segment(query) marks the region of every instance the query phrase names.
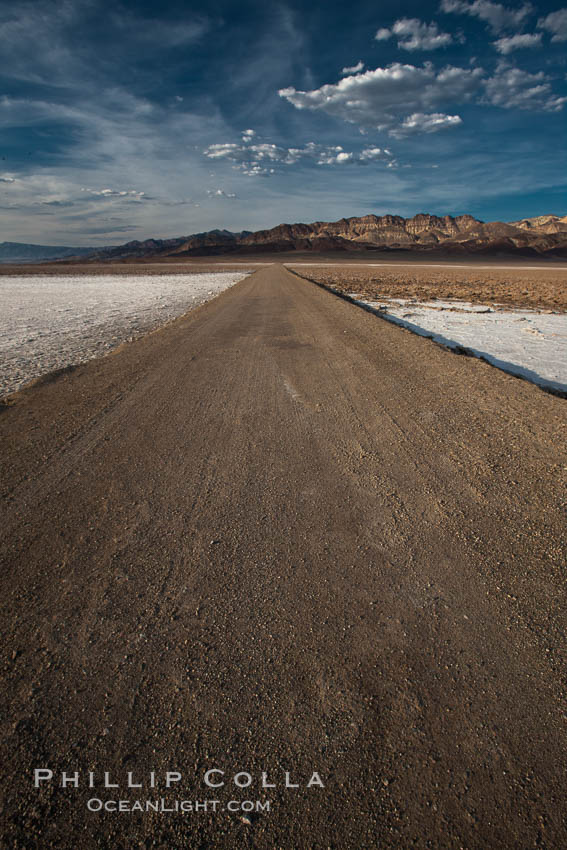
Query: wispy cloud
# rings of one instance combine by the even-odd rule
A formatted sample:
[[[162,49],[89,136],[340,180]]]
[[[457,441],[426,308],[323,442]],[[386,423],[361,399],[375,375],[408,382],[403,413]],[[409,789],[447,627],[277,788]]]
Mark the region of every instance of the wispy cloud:
[[[349,75],[356,74],[362,71],[365,67],[365,63],[361,60],[354,65],[347,67],[343,67],[341,74],[343,76]]]
[[[436,23],[425,23],[415,18],[401,18],[394,23],[391,29],[385,28],[378,29],[374,40],[385,41],[392,37],[397,37],[398,47],[407,51],[424,50],[435,50],[448,45],[452,43],[453,39],[451,33],[441,32]]]
[[[501,38],[494,42],[495,49],[502,55],[506,55],[519,49],[540,47],[542,42],[542,33],[536,33],[532,34],[518,34],[511,36]]]
[[[147,59],[165,49],[185,48],[199,41],[210,30],[211,23],[208,17],[189,12],[185,15],[147,17],[118,3],[112,9],[98,0],[21,0],[17,4],[7,1],[0,12],[0,43],[4,64],[11,77],[52,86],[71,88],[79,81],[94,83],[114,74],[126,57],[141,75],[147,74]],[[105,28],[101,33],[101,22]]]
[[[478,18],[486,23],[495,34],[507,31],[514,31],[521,27],[524,21],[533,11],[533,6],[528,2],[517,8],[511,8],[499,3],[490,2],[490,0],[475,0],[471,2],[467,0],[442,0],[440,7],[441,12],[460,14]]]
[[[493,105],[508,109],[531,110],[549,112],[559,112],[567,102],[567,98],[554,95],[548,78],[544,72],[532,73],[501,63],[491,78],[485,81],[485,101]]]
[[[543,29],[552,34],[551,41],[556,43],[567,41],[567,8],[563,8],[547,15],[538,20],[538,28]]]
[[[226,192],[222,189],[219,188],[215,189],[208,189],[206,194],[210,197],[218,199],[236,199],[237,197],[236,193]]]

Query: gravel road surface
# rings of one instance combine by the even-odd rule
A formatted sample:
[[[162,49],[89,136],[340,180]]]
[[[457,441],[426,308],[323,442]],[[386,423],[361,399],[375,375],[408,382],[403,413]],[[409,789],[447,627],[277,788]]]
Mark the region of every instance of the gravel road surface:
[[[567,847],[565,767],[567,750],[564,485],[566,402],[480,361],[457,355],[380,319],[275,265],[258,272],[172,324],[109,355],[23,390],[0,408],[2,523],[1,527],[3,848],[50,848],[290,848],[563,848]],[[89,811],[119,801],[192,802],[194,812]],[[227,810],[230,802],[270,803],[270,810]],[[46,772],[36,790],[33,770]]]

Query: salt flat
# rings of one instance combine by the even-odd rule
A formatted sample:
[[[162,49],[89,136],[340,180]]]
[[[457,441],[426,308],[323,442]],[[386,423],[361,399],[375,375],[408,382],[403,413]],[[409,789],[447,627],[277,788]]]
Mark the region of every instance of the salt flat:
[[[49,372],[102,355],[124,342],[174,319],[193,307],[203,303],[245,277],[248,271],[221,273],[140,275],[0,276],[0,396],[21,388],[29,380]]]
[[[503,310],[460,301],[445,302],[441,301],[419,302],[413,299],[383,299],[376,301],[354,298],[358,302],[378,310],[382,316],[421,335],[432,336],[435,340],[452,348],[462,347],[510,373],[519,375],[543,387],[563,391],[567,390],[567,314],[524,310]]]

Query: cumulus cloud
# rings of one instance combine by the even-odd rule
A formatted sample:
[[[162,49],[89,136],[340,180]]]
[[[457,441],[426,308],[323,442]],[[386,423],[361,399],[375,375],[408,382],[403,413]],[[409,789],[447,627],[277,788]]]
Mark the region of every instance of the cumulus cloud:
[[[507,7],[499,3],[490,2],[490,0],[475,0],[471,2],[467,0],[441,0],[440,8],[442,12],[449,13],[466,14],[484,21],[491,29],[495,33],[518,29],[523,23],[526,17],[533,13],[533,7],[529,2],[516,9]]]
[[[397,160],[389,149],[375,146],[368,146],[357,156],[357,161],[362,165],[370,163],[383,162],[389,169],[398,168],[399,164]]]
[[[368,147],[358,154],[344,150],[342,146],[330,146],[309,142],[303,147],[284,147],[267,143],[256,145],[240,145],[232,143],[214,144],[204,150],[204,155],[210,159],[227,160],[234,163],[233,167],[247,176],[265,176],[276,173],[276,166],[290,166],[300,163],[311,163],[320,166],[338,166],[353,163],[363,164],[379,160],[390,162],[394,159],[391,150],[375,147]]]
[[[501,62],[490,78],[480,66],[464,68],[447,66],[437,71],[431,63],[427,62],[420,66],[398,63],[341,79],[335,84],[328,84],[310,91],[299,91],[291,87],[280,90],[279,94],[296,108],[322,112],[356,125],[363,131],[373,129],[385,132],[395,138],[421,133],[428,134],[460,125],[463,119],[455,112],[447,110],[447,106],[469,102],[494,105],[499,107],[551,112],[561,110],[567,98],[554,95],[549,78],[542,72],[533,74]],[[514,49],[519,46],[518,40],[511,37]],[[508,49],[505,43],[502,48],[505,53]]]
[[[5,183],[10,184],[15,182],[16,180],[15,178],[10,176],[4,175],[5,176],[0,176],[0,183]]]
[[[204,154],[208,158],[217,160],[226,159],[235,163],[235,167],[247,176],[264,176],[275,173],[274,164],[290,166],[302,160],[310,160],[319,165],[334,165],[346,163],[352,160],[353,155],[343,150],[342,146],[326,146],[310,142],[302,148],[286,148],[270,143],[237,145],[233,143],[213,144],[205,149]]]
[[[480,68],[462,68],[447,66],[438,72],[429,62],[420,67],[407,64],[394,63],[389,66],[342,79],[338,83],[325,85],[312,91],[298,91],[292,87],[280,90],[279,94],[297,108],[323,112],[357,125],[362,128],[394,132],[400,129],[408,115],[436,113],[436,107],[445,102],[462,102],[470,99],[477,90],[483,73]]]
[[[542,33],[536,33],[532,34],[518,34],[508,37],[503,37],[494,42],[495,49],[503,55],[507,55],[515,50],[524,48],[537,47],[541,46],[542,38]]]
[[[210,197],[215,198],[234,199],[238,196],[234,193],[228,193],[218,187],[217,189],[208,189],[206,194]]]
[[[325,165],[341,164],[353,161],[353,154],[350,152],[339,151],[338,153],[322,153],[318,161],[318,164]]]
[[[356,74],[362,71],[365,67],[365,63],[360,60],[359,62],[352,66],[344,67],[341,72],[341,76]]]
[[[247,129],[242,132],[242,141],[246,142],[250,142],[256,135],[255,131],[252,129]]]
[[[507,109],[516,108],[523,110],[528,110],[554,112],[560,111],[567,101],[567,97],[559,97],[554,95],[547,77],[542,71],[533,74],[504,64],[499,65],[493,77],[485,81],[485,102]]]
[[[386,28],[379,29],[375,36],[375,40],[382,41],[395,36],[398,38],[398,47],[407,51],[422,50],[433,50],[449,45],[453,40],[451,34],[440,32],[436,23],[427,24],[415,18],[403,18],[396,21],[390,30]]]
[[[460,125],[463,123],[461,117],[457,115],[447,115],[443,113],[433,113],[429,114],[419,113],[415,113],[405,118],[399,127],[391,131],[391,135],[396,138],[400,138],[411,135],[423,133],[428,134],[435,133],[441,130]]]
[[[367,162],[388,159],[392,158],[393,155],[390,150],[374,146],[369,146],[362,151],[359,156],[359,160],[362,162]]]
[[[563,42],[567,41],[567,8],[563,8],[547,15],[538,20],[538,28],[546,30],[552,34],[551,42]]]

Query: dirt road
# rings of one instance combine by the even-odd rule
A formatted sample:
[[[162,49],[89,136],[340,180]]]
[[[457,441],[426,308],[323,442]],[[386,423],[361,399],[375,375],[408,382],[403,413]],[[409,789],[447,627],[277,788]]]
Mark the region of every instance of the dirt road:
[[[3,513],[2,572],[3,846],[13,848],[342,848],[564,848],[567,844],[565,772],[567,735],[565,680],[565,527],[562,514],[566,402],[476,360],[453,354],[274,266],[257,273],[162,331],[19,395],[1,412]],[[88,811],[89,806],[162,800],[205,803],[194,812]],[[270,811],[226,811],[229,801],[270,802]],[[54,778],[34,789],[34,769],[52,770]],[[61,788],[62,770],[80,785]],[[166,789],[166,770],[183,775]]]

